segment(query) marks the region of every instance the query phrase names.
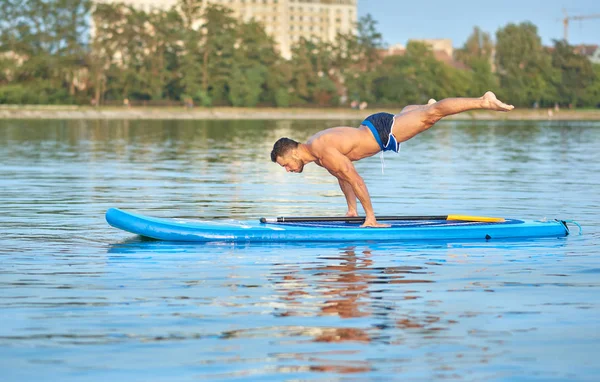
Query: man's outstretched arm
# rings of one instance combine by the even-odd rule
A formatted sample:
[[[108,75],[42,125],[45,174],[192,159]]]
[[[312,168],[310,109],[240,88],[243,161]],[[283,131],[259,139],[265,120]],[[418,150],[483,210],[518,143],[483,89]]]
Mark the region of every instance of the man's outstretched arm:
[[[357,172],[351,161],[345,156],[334,149],[328,149],[320,156],[319,161],[321,165],[340,181],[347,182],[365,210],[366,218],[363,227],[388,227],[389,225],[377,223],[374,213],[369,193],[366,185],[363,179]]]

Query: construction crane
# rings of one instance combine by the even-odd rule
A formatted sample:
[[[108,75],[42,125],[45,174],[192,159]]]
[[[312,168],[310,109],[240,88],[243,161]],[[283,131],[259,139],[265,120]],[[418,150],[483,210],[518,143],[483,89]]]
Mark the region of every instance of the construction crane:
[[[600,18],[600,14],[581,15],[579,16],[568,16],[567,12],[563,8],[563,12],[565,16],[562,20],[563,21],[564,29],[564,39],[567,43],[568,41],[568,32],[569,24],[570,20],[582,20],[589,19]]]

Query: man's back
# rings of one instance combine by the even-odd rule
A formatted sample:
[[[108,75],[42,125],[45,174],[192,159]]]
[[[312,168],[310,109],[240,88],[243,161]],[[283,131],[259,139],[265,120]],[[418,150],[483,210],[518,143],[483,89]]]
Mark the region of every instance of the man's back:
[[[335,127],[324,130],[312,136],[307,140],[306,144],[313,155],[320,158],[326,150],[334,149],[352,161],[359,160],[373,155],[380,151],[380,148],[369,129],[363,126],[359,128],[347,127]]]

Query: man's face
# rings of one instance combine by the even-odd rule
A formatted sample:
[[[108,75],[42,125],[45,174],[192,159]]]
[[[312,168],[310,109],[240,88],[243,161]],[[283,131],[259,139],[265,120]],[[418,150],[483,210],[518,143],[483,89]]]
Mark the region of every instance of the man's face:
[[[300,173],[303,171],[304,163],[299,159],[291,152],[288,152],[286,155],[277,157],[277,163],[281,166],[286,169],[287,172],[291,172]]]

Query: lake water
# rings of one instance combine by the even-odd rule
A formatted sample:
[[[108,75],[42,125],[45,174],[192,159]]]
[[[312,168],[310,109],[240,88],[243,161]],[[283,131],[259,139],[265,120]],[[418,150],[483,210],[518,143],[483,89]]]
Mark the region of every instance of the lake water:
[[[583,226],[582,236],[574,224],[568,237],[518,241],[401,243],[202,245],[145,241],[107,225],[103,215],[110,206],[162,217],[243,219],[287,215],[342,215],[346,204],[335,180],[324,170],[309,164],[303,174],[289,174],[269,160],[272,142],[284,135],[301,141],[321,129],[338,125],[358,125],[357,121],[0,121],[0,372],[3,381],[169,381],[214,380],[405,380],[596,381],[600,372],[600,163],[600,122],[443,122],[403,145],[399,155],[385,153],[385,169],[378,155],[355,164],[369,186],[376,213],[410,215],[457,213],[531,219],[550,218],[573,219]]]

